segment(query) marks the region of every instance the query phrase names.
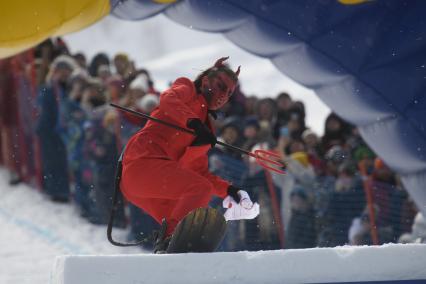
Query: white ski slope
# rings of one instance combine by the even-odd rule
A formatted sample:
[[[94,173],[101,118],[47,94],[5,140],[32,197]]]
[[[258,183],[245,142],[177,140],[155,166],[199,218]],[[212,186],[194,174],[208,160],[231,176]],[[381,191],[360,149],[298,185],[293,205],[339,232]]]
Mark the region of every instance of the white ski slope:
[[[104,284],[117,283],[123,284],[164,283],[311,283],[345,281],[422,279],[426,282],[426,245],[388,245],[380,247],[348,247],[299,250],[173,255],[149,255],[137,248],[120,248],[110,245],[106,238],[106,227],[89,224],[78,216],[72,204],[59,204],[53,203],[37,190],[26,185],[8,186],[6,171],[0,167],[0,284],[39,284],[100,283]],[[124,239],[126,231],[114,229],[115,239]]]
[[[59,204],[51,202],[48,198],[35,189],[23,184],[12,187],[8,185],[8,176],[4,169],[0,167],[0,284],[46,284],[50,282],[50,275],[55,257],[66,255],[109,255],[142,253],[139,248],[120,248],[110,245],[106,237],[106,228],[102,226],[91,225],[79,216],[72,204]],[[114,236],[118,239],[124,240],[126,231],[114,229]]]
[[[422,280],[426,283],[426,245],[415,244],[407,245],[398,245],[394,244],[377,247],[353,247],[321,248],[298,250],[289,250],[195,254],[170,255],[112,256],[72,256],[57,258],[53,284],[85,284],[98,283],[107,284],[156,283],[161,284],[178,283],[187,284],[210,283],[243,283],[247,284],[272,283],[321,283],[383,281],[387,283],[407,283],[400,280]]]

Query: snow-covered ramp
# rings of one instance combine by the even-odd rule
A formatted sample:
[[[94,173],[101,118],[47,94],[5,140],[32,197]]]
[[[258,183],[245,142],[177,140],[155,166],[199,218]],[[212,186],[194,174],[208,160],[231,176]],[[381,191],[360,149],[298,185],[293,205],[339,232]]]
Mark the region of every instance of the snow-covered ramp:
[[[147,283],[293,283],[329,283],[386,281],[386,283],[426,283],[426,245],[417,244],[407,245],[392,244],[376,247],[355,247],[319,248],[300,250],[289,250],[246,252],[232,252],[201,254],[160,255],[77,256],[63,256],[57,258],[52,276],[52,282],[56,284],[68,284],[75,283],[84,284],[100,283],[104,284]]]

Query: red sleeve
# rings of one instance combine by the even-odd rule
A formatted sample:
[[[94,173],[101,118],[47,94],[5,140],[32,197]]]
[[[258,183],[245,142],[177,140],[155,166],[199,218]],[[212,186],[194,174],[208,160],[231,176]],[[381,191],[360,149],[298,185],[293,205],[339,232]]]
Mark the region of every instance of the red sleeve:
[[[203,156],[194,161],[191,168],[195,171],[209,180],[213,185],[214,191],[214,195],[215,195],[221,198],[225,198],[227,195],[227,190],[230,184],[229,182],[224,180],[218,176],[215,175],[211,173],[208,169],[208,156]]]
[[[165,116],[169,117],[171,121],[177,122],[180,126],[185,127],[188,119],[193,118],[200,118],[188,107],[188,103],[195,99],[196,99],[196,95],[195,88],[193,84],[189,79],[185,78],[179,78],[174,83],[171,88],[164,92],[160,96],[160,100],[159,109],[163,112]]]
[[[215,195],[221,198],[225,198],[227,195],[227,190],[230,185],[230,183],[228,181],[224,180],[218,176],[214,175],[211,172],[210,173],[206,167],[205,173],[200,173],[209,180],[214,186],[214,191]]]
[[[225,198],[227,194],[227,188],[229,187],[230,183],[215,175],[210,172],[208,168],[208,157],[206,153],[210,147],[210,145],[206,145],[204,146],[197,146],[187,147],[186,151],[179,161],[181,167],[189,169],[196,172],[201,175],[208,179],[213,185],[214,191],[214,195],[219,196],[217,197]]]

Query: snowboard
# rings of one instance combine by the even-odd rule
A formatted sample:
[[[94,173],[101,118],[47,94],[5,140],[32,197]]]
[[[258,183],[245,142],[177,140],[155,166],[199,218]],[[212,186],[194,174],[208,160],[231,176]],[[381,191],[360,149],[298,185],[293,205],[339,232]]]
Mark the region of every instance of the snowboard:
[[[213,208],[199,208],[192,211],[179,222],[171,239],[167,251],[168,254],[179,253],[198,252],[212,252],[216,250],[224,238],[227,226],[226,220],[221,212]]]

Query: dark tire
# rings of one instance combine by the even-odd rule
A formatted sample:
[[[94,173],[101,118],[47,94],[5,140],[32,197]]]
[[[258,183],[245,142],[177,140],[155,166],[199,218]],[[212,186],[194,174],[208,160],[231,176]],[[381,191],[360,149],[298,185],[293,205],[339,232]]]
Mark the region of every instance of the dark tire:
[[[215,251],[223,239],[227,228],[227,224],[222,214],[218,210],[211,208],[199,208],[192,211],[178,223],[167,250],[167,253],[207,252],[211,252]]]

